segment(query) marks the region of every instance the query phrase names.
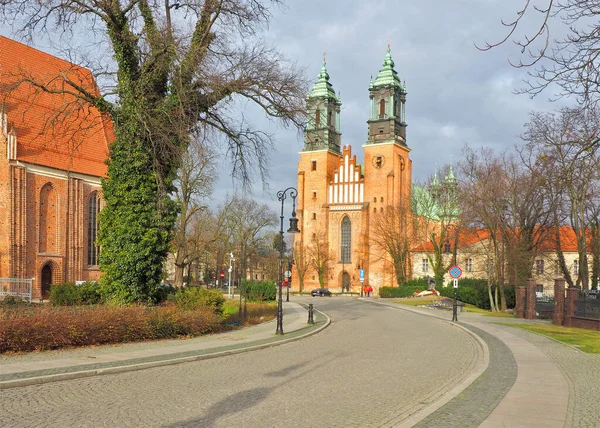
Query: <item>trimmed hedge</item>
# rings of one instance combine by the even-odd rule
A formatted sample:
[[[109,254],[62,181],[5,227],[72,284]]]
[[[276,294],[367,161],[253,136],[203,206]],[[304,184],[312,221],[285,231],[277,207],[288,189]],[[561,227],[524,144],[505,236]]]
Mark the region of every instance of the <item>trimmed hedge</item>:
[[[464,279],[459,279],[457,291],[457,299],[465,303],[471,304],[480,308],[490,310],[490,305],[487,287],[487,280],[483,279],[478,279],[466,278]],[[505,295],[508,308],[514,308],[515,302],[515,294],[514,287],[506,284],[505,289]],[[454,289],[451,285],[444,287],[436,288],[442,296],[454,298]],[[496,286],[492,284],[492,293],[495,293]]]
[[[244,285],[246,295],[249,301],[272,301],[276,299],[277,288],[274,281],[247,281]]]
[[[142,306],[116,307],[101,305],[96,306],[64,307],[39,306],[27,307],[22,310],[0,311],[0,353],[55,349],[74,346],[85,346],[187,336],[196,336],[232,328],[222,323],[222,318],[207,308],[190,311],[182,310],[171,303],[165,306],[146,307]]]
[[[381,287],[379,290],[379,296],[382,298],[399,298],[408,297],[412,296],[415,292],[420,291],[427,290],[422,286],[402,286],[398,287]]]

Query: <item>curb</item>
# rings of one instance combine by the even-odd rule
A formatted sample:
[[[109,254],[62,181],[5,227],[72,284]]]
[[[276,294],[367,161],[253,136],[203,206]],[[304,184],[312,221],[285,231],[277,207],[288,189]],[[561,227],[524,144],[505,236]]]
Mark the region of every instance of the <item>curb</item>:
[[[320,332],[326,328],[331,324],[331,318],[324,313],[315,309],[315,311],[324,316],[325,320],[323,325],[298,336],[285,338],[277,339],[272,342],[258,345],[251,345],[236,349],[199,355],[176,358],[168,358],[168,354],[164,360],[111,367],[65,373],[60,373],[13,380],[0,381],[0,390],[19,387],[43,384],[52,382],[84,378],[103,375],[123,373],[125,372],[142,370],[151,368],[179,364],[215,358],[277,346],[295,341],[300,340]]]

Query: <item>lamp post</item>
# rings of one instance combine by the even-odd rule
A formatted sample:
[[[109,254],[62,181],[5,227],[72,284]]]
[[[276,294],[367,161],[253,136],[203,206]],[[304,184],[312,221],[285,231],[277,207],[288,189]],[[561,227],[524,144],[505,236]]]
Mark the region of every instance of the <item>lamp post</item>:
[[[280,230],[280,247],[279,270],[278,297],[278,302],[277,323],[276,334],[283,335],[283,310],[282,293],[283,271],[283,242],[284,234],[283,230],[284,208],[284,202],[287,196],[288,190],[293,203],[292,213],[290,219],[290,226],[287,233],[299,233],[298,224],[298,220],[296,217],[295,203],[297,195],[297,190],[293,187],[288,187],[288,188],[277,193],[278,200],[281,201]]]
[[[231,291],[231,282],[232,266],[232,262],[235,260],[232,252],[230,252],[230,256],[228,272],[229,273],[228,288],[228,298],[232,298]]]

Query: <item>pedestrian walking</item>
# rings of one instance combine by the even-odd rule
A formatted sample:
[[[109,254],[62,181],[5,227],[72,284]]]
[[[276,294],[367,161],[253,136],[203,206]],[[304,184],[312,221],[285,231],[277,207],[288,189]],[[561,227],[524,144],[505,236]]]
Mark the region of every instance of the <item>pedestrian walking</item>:
[[[368,297],[371,297],[373,290],[373,289],[369,284],[368,289]]]

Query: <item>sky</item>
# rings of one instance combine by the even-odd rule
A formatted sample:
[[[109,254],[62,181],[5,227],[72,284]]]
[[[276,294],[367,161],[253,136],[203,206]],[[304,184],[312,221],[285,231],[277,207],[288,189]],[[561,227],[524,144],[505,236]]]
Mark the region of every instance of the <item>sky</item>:
[[[327,67],[333,87],[342,96],[341,119],[342,143],[351,145],[353,152],[362,164],[362,145],[366,142],[369,101],[368,94],[369,80],[378,74],[386,53],[388,38],[396,70],[408,91],[406,108],[407,140],[413,165],[413,182],[422,182],[444,165],[460,161],[463,148],[467,144],[473,148],[490,147],[499,152],[515,146],[531,111],[550,111],[559,108],[559,103],[548,101],[555,94],[550,90],[532,99],[527,95],[515,94],[527,77],[527,70],[511,67],[509,60],[516,62],[521,58],[518,47],[510,43],[483,53],[474,46],[501,40],[507,33],[500,20],[513,19],[524,0],[327,0],[288,1],[287,7],[275,13],[266,37],[289,59],[304,67],[309,78],[315,83],[326,51]],[[277,134],[276,152],[272,156],[271,177],[265,191],[258,182],[254,187],[254,197],[280,210],[275,192],[297,184],[297,164],[303,143],[302,136],[292,130],[270,129]],[[217,185],[216,195],[234,191],[231,179],[222,176]],[[533,18],[527,24],[530,30],[536,22]],[[523,37],[521,31],[514,37]]]
[[[509,59],[518,63],[519,49],[511,42],[486,52],[480,51],[474,46],[501,40],[507,31],[500,19],[511,20],[526,0],[288,0],[283,8],[274,8],[271,24],[262,36],[286,58],[305,70],[306,76],[314,83],[320,70],[325,52],[330,81],[342,98],[341,119],[342,145],[350,144],[359,161],[363,159],[361,146],[366,142],[369,100],[368,95],[369,79],[378,75],[389,41],[396,71],[405,83],[408,91],[406,107],[407,140],[413,165],[413,182],[423,182],[438,168],[460,161],[463,147],[467,144],[473,148],[490,147],[499,152],[517,145],[530,111],[551,111],[560,106],[547,100],[554,94],[550,90],[533,99],[525,95],[518,95],[513,92],[523,86],[522,80],[527,78],[527,70],[511,67]],[[251,120],[275,136],[275,150],[271,155],[268,180],[264,186],[256,178],[252,192],[245,195],[269,205],[278,215],[281,206],[277,199],[277,191],[297,184],[297,165],[303,144],[302,134],[294,130],[285,130],[252,111]],[[224,161],[219,163],[220,176],[215,186],[211,204],[217,205],[241,187],[230,178],[231,165]],[[12,37],[11,29],[0,27],[0,34]],[[531,30],[536,22],[529,21],[526,26]],[[523,32],[517,32],[515,38],[523,37]],[[44,49],[43,41],[35,46]],[[551,31],[561,31],[551,25]]]

